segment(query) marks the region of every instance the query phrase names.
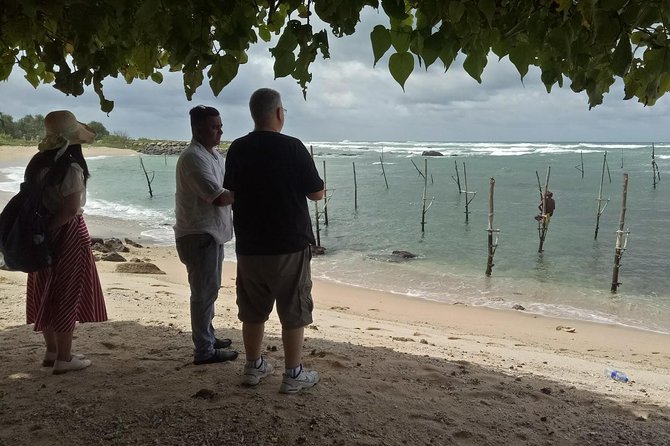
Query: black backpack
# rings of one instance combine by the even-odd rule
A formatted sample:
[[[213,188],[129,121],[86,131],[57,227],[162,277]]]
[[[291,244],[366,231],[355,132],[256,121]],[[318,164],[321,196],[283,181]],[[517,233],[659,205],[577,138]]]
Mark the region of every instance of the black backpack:
[[[42,203],[43,187],[34,183],[25,182],[21,184],[19,193],[10,199],[0,215],[0,263],[4,263],[5,269],[27,272],[34,272],[52,264],[54,260],[54,254],[50,246],[47,231],[48,221],[51,216]]]

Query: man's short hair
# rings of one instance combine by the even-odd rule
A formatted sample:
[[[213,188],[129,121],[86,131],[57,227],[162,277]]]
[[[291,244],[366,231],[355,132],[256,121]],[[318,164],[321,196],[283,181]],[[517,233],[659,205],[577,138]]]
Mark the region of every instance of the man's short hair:
[[[249,106],[252,118],[256,122],[262,122],[267,117],[273,114],[280,105],[281,101],[281,97],[278,91],[268,88],[262,88],[255,91],[251,96],[249,102]]]
[[[208,117],[220,115],[219,111],[215,108],[209,106],[199,105],[194,107],[189,111],[191,127],[194,128],[199,128],[204,124]]]

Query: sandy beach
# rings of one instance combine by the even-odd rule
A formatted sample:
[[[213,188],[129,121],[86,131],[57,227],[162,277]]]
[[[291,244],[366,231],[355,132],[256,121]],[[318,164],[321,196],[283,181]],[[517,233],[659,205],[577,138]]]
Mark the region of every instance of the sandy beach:
[[[165,274],[135,274],[116,271],[123,263],[98,261],[110,321],[77,326],[73,351],[86,354],[94,363],[87,370],[55,376],[41,366],[43,351],[41,336],[25,323],[25,273],[0,271],[0,445],[211,445],[226,444],[283,445],[670,445],[670,335],[622,327],[538,316],[526,313],[440,303],[321,281],[314,282],[315,323],[306,330],[305,365],[321,372],[322,382],[302,394],[287,396],[278,393],[283,363],[280,326],[275,314],[267,324],[266,357],[278,367],[276,373],[254,389],[240,385],[244,357],[230,363],[193,366],[186,273],[173,247],[146,245],[136,228],[103,218],[88,219],[91,236],[129,238],[145,245],[121,254],[127,259],[153,263]],[[215,322],[219,335],[233,339],[233,347],[242,352],[241,325],[235,314],[235,262],[226,262]],[[32,155],[34,150],[0,147],[0,165],[18,165]],[[604,368],[613,366],[630,376],[628,384],[606,378]]]

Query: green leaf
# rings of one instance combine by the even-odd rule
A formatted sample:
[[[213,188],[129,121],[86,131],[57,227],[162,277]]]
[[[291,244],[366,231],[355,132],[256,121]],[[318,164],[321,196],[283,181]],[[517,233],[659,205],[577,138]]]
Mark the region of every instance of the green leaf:
[[[276,46],[270,51],[278,53],[293,52],[298,44],[297,38],[293,30],[290,26],[287,26],[281,36]]]
[[[157,58],[156,49],[146,46],[138,46],[134,48],[132,57],[134,64],[137,68],[139,72],[147,75],[151,73],[154,69],[156,65]]]
[[[541,79],[548,93],[550,93],[552,88],[553,84],[557,83],[562,76],[560,72],[555,66],[551,65],[541,66]]]
[[[449,21],[455,24],[460,21],[465,11],[465,5],[459,1],[452,0],[449,3],[447,15],[449,19]]]
[[[33,87],[36,88],[38,87],[40,82],[38,77],[36,73],[32,70],[28,72],[24,76]]]
[[[479,83],[481,83],[481,75],[483,70],[487,63],[487,58],[485,53],[477,51],[467,55],[465,60],[463,64],[463,67],[467,73]]]
[[[101,97],[100,99],[100,103],[101,111],[106,112],[104,113],[109,113],[113,110],[114,106],[114,101],[111,101]]]
[[[274,67],[275,78],[285,77],[293,73],[296,64],[295,55],[291,52],[282,54],[280,57],[275,56],[275,60]]]
[[[216,60],[209,70],[208,75],[210,78],[210,86],[214,95],[217,96],[223,88],[231,82],[237,74],[239,66],[237,61],[233,56],[226,54]]]
[[[627,34],[622,34],[622,35],[613,54],[612,61],[612,70],[614,74],[623,77],[631,63],[633,54],[632,53],[631,45],[629,40]]]
[[[479,10],[483,13],[487,20],[489,26],[491,26],[496,9],[496,0],[479,0],[478,5]]]
[[[391,29],[390,34],[391,42],[396,51],[400,53],[408,51],[411,41],[412,34],[412,30],[404,27],[400,29]]]
[[[610,45],[616,41],[621,32],[621,27],[618,16],[614,13],[605,11],[596,11],[594,18],[594,25],[596,36],[595,41],[601,44]]]
[[[414,69],[414,57],[409,53],[405,51],[404,53],[393,53],[389,59],[389,70],[394,79],[397,81],[405,92],[405,82]]]
[[[439,32],[431,35],[427,38],[424,41],[423,47],[421,52],[421,56],[424,61],[426,69],[435,62],[443,48],[443,41],[442,36]]]
[[[388,29],[387,29],[382,25],[376,25],[370,35],[372,46],[374,58],[374,66],[388,50],[391,46],[391,37]]]
[[[531,50],[529,45],[525,44],[521,44],[512,48],[509,53],[509,59],[515,66],[520,75],[522,80],[528,72],[528,68],[530,64],[531,60]]]
[[[258,34],[261,39],[265,42],[269,42],[271,39],[271,34],[266,25],[261,25],[258,30]]]
[[[405,0],[382,0],[382,7],[384,11],[389,17],[398,19],[403,20],[408,16],[405,9]]]
[[[559,12],[564,11],[568,11],[574,2],[571,0],[554,0],[554,2],[558,5],[557,9]]]
[[[201,70],[194,67],[189,67],[188,69],[184,68],[183,80],[186,97],[190,101],[193,95],[197,89],[202,83],[204,77]]]
[[[614,11],[618,11],[628,3],[630,3],[630,0],[606,0],[608,1],[601,2],[599,5],[600,8],[607,10]]]
[[[163,81],[163,77],[162,73],[158,72],[153,72],[150,77],[154,83],[161,84]]]

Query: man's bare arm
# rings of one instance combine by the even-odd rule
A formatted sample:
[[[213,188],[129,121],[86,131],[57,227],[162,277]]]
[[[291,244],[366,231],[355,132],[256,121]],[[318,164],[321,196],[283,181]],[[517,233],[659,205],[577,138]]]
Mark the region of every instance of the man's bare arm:
[[[317,201],[323,199],[324,195],[324,190],[322,189],[321,191],[310,193],[306,195],[308,199],[309,199],[313,201]]]

